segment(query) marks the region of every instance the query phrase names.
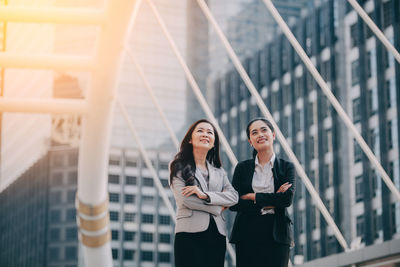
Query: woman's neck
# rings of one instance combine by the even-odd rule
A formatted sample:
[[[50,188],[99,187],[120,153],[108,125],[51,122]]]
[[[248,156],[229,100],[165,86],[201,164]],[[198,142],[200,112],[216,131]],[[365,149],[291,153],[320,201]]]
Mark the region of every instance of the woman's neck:
[[[197,150],[193,149],[193,153],[194,159],[196,166],[201,168],[203,169],[207,169],[206,163],[206,159],[207,153],[208,151],[201,150]]]
[[[266,149],[268,150],[263,150],[258,152],[257,154],[258,160],[260,165],[263,166],[268,163],[271,159],[274,153],[273,149]]]

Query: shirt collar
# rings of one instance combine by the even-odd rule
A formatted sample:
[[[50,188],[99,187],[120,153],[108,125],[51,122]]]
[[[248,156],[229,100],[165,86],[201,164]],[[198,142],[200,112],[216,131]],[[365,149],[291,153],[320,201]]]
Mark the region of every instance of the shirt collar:
[[[269,162],[266,165],[272,168],[273,168],[274,163],[275,161],[275,157],[276,159],[275,153],[273,153],[271,158]],[[258,158],[258,154],[255,159],[255,164],[256,166],[260,166],[262,169],[262,167],[259,162]]]

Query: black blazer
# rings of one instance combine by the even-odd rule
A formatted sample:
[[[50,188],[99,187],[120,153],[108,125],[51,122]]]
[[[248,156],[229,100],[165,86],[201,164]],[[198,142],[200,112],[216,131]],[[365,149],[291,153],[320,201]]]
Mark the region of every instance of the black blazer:
[[[281,193],[256,193],[256,204],[251,200],[247,200],[239,199],[238,204],[234,205],[230,209],[237,212],[231,235],[230,242],[235,243],[239,242],[242,238],[241,231],[247,225],[246,221],[252,219],[251,215],[260,215],[261,208],[265,206],[275,206],[275,214],[273,228],[273,237],[276,242],[293,246],[293,238],[292,223],[288,215],[286,208],[292,204],[293,197],[295,190],[295,169],[292,163],[276,157],[272,171],[274,179],[274,188],[276,192],[282,184],[288,182],[293,185],[285,192]],[[235,169],[232,184],[234,188],[238,191],[239,197],[248,193],[254,193],[252,186],[252,181],[255,169],[255,159],[251,159],[238,163]]]

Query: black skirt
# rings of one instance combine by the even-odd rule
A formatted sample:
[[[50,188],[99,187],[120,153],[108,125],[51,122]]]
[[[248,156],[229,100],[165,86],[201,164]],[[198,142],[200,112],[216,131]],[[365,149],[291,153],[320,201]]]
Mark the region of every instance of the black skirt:
[[[211,215],[208,229],[206,231],[194,233],[180,232],[175,235],[174,251],[175,263],[176,267],[218,267],[223,267],[224,263],[226,248],[226,238],[219,233],[215,222]]]
[[[248,220],[248,224],[242,229],[243,237],[240,241],[236,243],[236,259],[237,267],[269,267],[267,266],[276,267],[284,267],[288,266],[289,254],[289,246],[282,244],[276,242],[273,237],[274,214],[268,214],[264,215],[253,216]]]

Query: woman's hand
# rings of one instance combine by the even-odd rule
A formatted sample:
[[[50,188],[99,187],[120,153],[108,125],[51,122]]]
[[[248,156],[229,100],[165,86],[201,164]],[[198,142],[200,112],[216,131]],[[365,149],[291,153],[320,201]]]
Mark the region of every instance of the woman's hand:
[[[247,193],[249,194],[242,195],[240,198],[244,200],[250,200],[255,201],[255,193]]]
[[[182,195],[185,195],[183,196],[188,197],[194,194],[199,198],[202,199],[207,199],[208,197],[208,195],[201,191],[198,187],[199,186],[184,186],[182,190]]]
[[[287,181],[286,183],[282,184],[278,190],[277,189],[277,193],[283,192],[282,193],[287,191],[292,185],[293,184],[289,184]]]

